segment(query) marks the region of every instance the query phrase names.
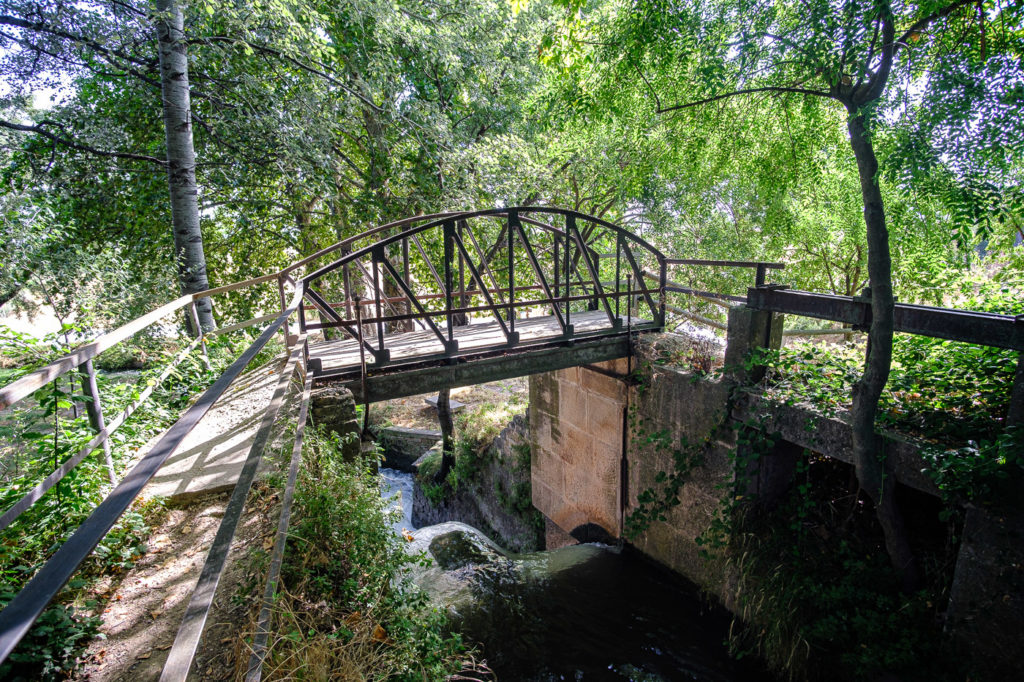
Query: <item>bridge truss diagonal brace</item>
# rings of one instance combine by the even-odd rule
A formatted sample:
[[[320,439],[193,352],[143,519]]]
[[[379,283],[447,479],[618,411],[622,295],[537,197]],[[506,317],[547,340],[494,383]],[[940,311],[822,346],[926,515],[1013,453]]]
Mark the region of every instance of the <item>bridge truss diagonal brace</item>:
[[[480,274],[486,274],[491,282],[501,305],[505,305],[505,300],[500,287],[495,276],[488,263],[486,255],[481,247],[479,242],[471,229],[467,229],[464,233],[469,235],[471,241],[474,247],[475,252],[480,260],[481,265],[480,270]],[[463,246],[462,251],[469,261],[465,246]],[[460,234],[458,241],[462,241]],[[482,285],[481,290],[486,289]]]
[[[513,213],[509,219],[510,224],[518,235],[522,242],[532,268],[540,283],[542,289],[550,302],[557,321],[564,336],[572,336],[573,328],[567,324],[553,297],[551,289],[545,276],[532,246],[529,241],[518,215]]]
[[[462,255],[472,279],[476,283],[484,297],[490,311],[494,316],[508,344],[513,345],[519,341],[519,333],[510,330],[500,313],[489,291],[483,281],[480,273],[474,264],[468,252],[461,236],[456,231],[453,235],[453,241],[456,247]],[[467,231],[474,240],[471,231]],[[486,263],[482,264],[486,267]]]
[[[621,319],[616,317],[612,310],[607,298],[607,294],[601,284],[599,274],[595,265],[592,261],[586,244],[577,226],[575,216],[569,215],[566,219],[566,232],[571,239],[576,242],[579,252],[580,259],[584,262],[589,275],[594,283],[596,297],[601,301],[609,321],[613,329],[621,329]],[[567,281],[571,274],[567,272]]]
[[[619,236],[620,245],[624,253],[629,264],[634,277],[641,288],[644,297],[653,315],[657,316],[660,306],[656,305],[648,287],[646,286],[642,271],[639,266],[632,251],[629,246],[626,240]]]
[[[408,284],[393,265],[387,258],[383,246],[373,249],[372,255],[373,259],[384,267],[423,318],[425,322],[441,342],[445,349],[445,354],[457,353],[458,345],[457,340],[449,340],[440,330],[415,296]]]
[[[333,309],[324,297],[311,287],[307,285],[304,291],[304,296],[309,298],[316,308],[330,318],[341,329],[358,342],[360,341],[359,333],[353,329],[351,324],[342,319]],[[367,350],[377,358],[379,352],[363,338],[362,343]]]

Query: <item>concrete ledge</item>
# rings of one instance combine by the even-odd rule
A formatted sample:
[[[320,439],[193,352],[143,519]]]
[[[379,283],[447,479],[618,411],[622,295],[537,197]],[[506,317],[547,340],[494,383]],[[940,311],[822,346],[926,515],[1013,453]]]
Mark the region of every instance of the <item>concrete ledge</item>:
[[[742,422],[753,420],[760,424],[770,433],[778,433],[783,440],[853,465],[852,446],[852,427],[841,419],[825,417],[809,408],[798,405],[790,405],[748,392],[741,392],[736,398],[732,415],[735,420]],[[882,436],[893,472],[900,483],[937,497],[939,492],[931,478],[923,471],[925,465],[920,455],[920,444],[898,434],[886,431]]]

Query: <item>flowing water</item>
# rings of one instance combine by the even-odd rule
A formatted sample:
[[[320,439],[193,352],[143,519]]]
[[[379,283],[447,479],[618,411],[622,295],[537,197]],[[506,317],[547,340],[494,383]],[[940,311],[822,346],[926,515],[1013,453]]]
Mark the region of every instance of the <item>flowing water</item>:
[[[383,498],[390,503],[388,507],[401,511],[402,516],[391,524],[399,534],[404,530],[414,530],[411,518],[412,511],[413,475],[393,469],[382,467],[379,471],[381,479],[381,493]]]
[[[681,680],[734,681],[768,681],[772,678],[752,662],[731,660],[724,645],[730,618],[721,609],[709,607],[693,585],[660,568],[636,552],[597,544],[583,545],[525,555],[504,555],[487,544],[486,538],[450,528],[462,524],[443,524],[418,531],[414,547],[429,547],[438,565],[419,578],[431,593],[451,596],[460,627],[474,640],[481,643],[482,653],[501,681],[542,682],[561,680],[657,682]],[[382,469],[382,494],[405,504],[405,518],[394,526],[413,530],[408,517],[412,499],[412,475]]]

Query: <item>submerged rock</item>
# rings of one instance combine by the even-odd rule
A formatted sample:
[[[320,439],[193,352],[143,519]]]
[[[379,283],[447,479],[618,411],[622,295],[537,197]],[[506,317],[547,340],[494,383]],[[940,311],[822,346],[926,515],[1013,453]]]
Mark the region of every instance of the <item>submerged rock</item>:
[[[552,579],[600,553],[615,551],[599,545],[577,545],[553,551],[511,556],[478,530],[459,522],[448,522],[417,530],[407,549],[415,554],[424,553],[432,560],[430,565],[411,569],[409,577],[429,594],[434,603],[446,610],[455,628],[480,647],[491,666],[498,670],[518,669],[525,663],[543,661],[546,644],[544,610],[539,603],[547,599]]]
[[[749,680],[766,679],[762,671],[739,668],[728,656],[722,644],[729,619],[722,614],[714,615],[692,585],[679,581],[632,552],[598,544],[575,545],[550,551],[519,555],[509,554],[478,530],[462,523],[450,522],[419,529],[406,547],[414,554],[424,553],[432,561],[410,569],[407,577],[425,590],[436,604],[447,611],[455,628],[476,645],[500,679],[525,681],[570,680]]]

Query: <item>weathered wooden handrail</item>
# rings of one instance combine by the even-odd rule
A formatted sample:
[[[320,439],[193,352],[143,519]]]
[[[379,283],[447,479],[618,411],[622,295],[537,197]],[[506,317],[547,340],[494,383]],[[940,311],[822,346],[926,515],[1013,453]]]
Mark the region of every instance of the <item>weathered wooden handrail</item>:
[[[910,304],[896,303],[894,313],[894,331],[981,345],[1024,351],[1024,317]],[[866,329],[871,323],[871,305],[868,299],[766,287],[748,289],[747,305],[754,308],[795,315],[835,321],[850,325],[855,329]]]
[[[96,340],[41,368],[24,376],[0,389],[0,411],[4,410],[56,379],[77,368],[85,362],[94,358],[104,351],[114,346],[162,318],[181,309],[193,301],[192,295],[185,295],[100,337]]]
[[[245,678],[246,682],[258,682],[261,677],[263,663],[266,655],[272,614],[275,603],[287,537],[298,472],[302,457],[302,448],[313,382],[313,373],[307,368],[296,425],[288,476],[282,496],[281,509],[267,576],[263,598],[257,622],[257,629],[253,639],[252,648]]]
[[[251,444],[237,482],[233,489],[217,532],[210,549],[160,677],[161,682],[184,682],[187,678],[215,596],[216,590],[227,563],[229,551],[244,509],[245,503],[261,462],[265,445],[269,441],[273,425],[283,404],[288,385],[299,363],[305,338],[303,336],[292,350],[284,367],[279,374],[274,393]]]
[[[132,503],[144,487],[213,405],[291,315],[295,313],[301,300],[301,292],[297,291],[292,302],[198,399],[158,441],[93,511],[83,523],[0,613],[0,662],[6,659],[67,581]]]

